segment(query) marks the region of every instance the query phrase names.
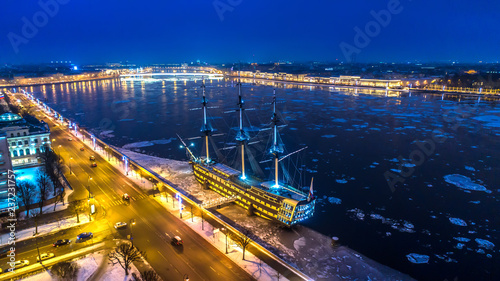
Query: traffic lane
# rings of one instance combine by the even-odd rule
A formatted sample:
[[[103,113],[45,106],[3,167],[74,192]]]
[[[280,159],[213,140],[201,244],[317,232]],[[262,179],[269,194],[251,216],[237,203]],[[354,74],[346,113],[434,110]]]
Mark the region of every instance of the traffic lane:
[[[108,200],[112,200],[120,196],[114,189],[114,181],[110,179],[114,176],[122,176],[116,173],[111,173],[111,170],[101,168],[108,165],[99,165],[96,167],[91,167],[91,162],[89,159],[91,153],[86,153],[79,150],[79,144],[69,144],[59,149],[62,156],[68,164],[71,164],[73,174],[68,177],[76,177],[83,186],[86,183],[85,189],[88,191],[89,184],[92,194],[103,194]],[[101,187],[107,186],[109,187],[106,191]],[[89,181],[89,177],[93,179]],[[74,158],[71,161],[70,157]]]
[[[165,234],[157,230],[149,221],[151,221],[151,215],[147,215],[148,219],[143,218],[137,213],[133,207],[121,205],[113,208],[115,212],[122,214],[120,218],[129,222],[131,219],[135,219],[136,225],[132,227],[132,231],[134,243],[138,248],[146,252],[148,261],[165,280],[181,280],[185,273],[191,276],[191,280],[209,280],[205,277],[199,276],[191,267],[186,257],[181,256],[177,249],[173,248]],[[125,239],[131,233],[130,223],[127,228],[120,231],[120,235]]]
[[[111,213],[108,219],[114,223],[121,221],[128,224],[126,228],[117,230],[117,237],[123,239],[129,240],[132,231],[134,241],[134,245],[140,249],[146,252],[148,262],[155,268],[156,272],[166,280],[181,280],[185,273],[190,274],[193,278],[194,276],[185,263],[179,259],[172,261],[170,261],[164,257],[168,256],[170,258],[176,254],[168,249],[164,249],[164,247],[169,247],[168,242],[162,234],[154,231],[147,225],[149,224],[136,215],[131,211],[130,206],[121,205],[111,208],[109,212]],[[135,219],[136,225],[131,228],[130,223],[130,219]],[[196,278],[190,280],[206,280],[204,279]]]
[[[98,154],[88,150],[80,151],[81,141],[73,140],[74,143],[68,144],[67,149],[61,149],[63,156],[67,157],[71,155],[74,161],[70,160],[72,164],[75,163],[79,167],[75,170],[75,174],[81,182],[87,181],[89,176],[92,177],[91,188],[96,187],[106,196],[108,200],[115,200],[122,197],[123,193],[128,193],[132,196],[138,196],[144,194],[139,187],[129,180],[116,168],[109,163]],[[97,167],[91,167],[90,164],[93,163],[89,160],[90,156],[95,156],[96,158]],[[91,193],[96,194],[95,189]],[[107,187],[107,190],[106,190],[102,187]]]
[[[79,242],[76,240],[77,235],[83,232],[89,231],[89,229],[85,230],[76,227],[68,233],[51,235],[36,238],[36,243],[34,238],[29,240],[24,240],[23,246],[19,247],[20,243],[16,243],[15,247],[16,249],[16,260],[28,260],[32,264],[37,262],[38,251],[37,248],[37,242],[40,253],[54,253],[56,257],[87,247],[105,240],[110,233],[109,229],[93,230],[94,238]],[[71,244],[58,247],[53,247],[53,243],[61,239],[71,239]],[[2,268],[6,265],[10,267],[7,263],[10,258],[8,257],[4,257],[0,259],[0,264]]]
[[[189,257],[194,267],[200,275],[205,275],[208,279],[213,280],[220,279],[221,275],[228,280],[249,280],[250,276],[235,264],[228,258],[181,221],[171,214],[162,206],[154,200],[150,199],[151,201],[147,202],[143,200],[137,203],[134,207],[143,213],[147,213],[148,220],[155,220],[155,226],[150,226],[156,233],[160,233],[169,244],[171,238],[164,234],[165,232],[171,236],[180,235],[184,242],[183,250],[179,254],[183,257]],[[176,253],[180,252],[178,248],[174,248]],[[218,272],[213,270],[214,267],[219,268]],[[146,232],[144,227],[143,231]]]

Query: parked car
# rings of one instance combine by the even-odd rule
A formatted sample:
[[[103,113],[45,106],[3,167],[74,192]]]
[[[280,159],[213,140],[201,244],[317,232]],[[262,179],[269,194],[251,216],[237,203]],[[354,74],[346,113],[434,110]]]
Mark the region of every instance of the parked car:
[[[79,150],[84,151],[85,150],[83,146],[79,148],[81,149]]]
[[[91,156],[88,158],[92,161],[95,161],[96,157],[95,159],[95,156],[91,155],[93,156]]]
[[[172,239],[172,243],[176,245],[183,245],[183,243],[182,239],[178,236],[174,236]]]
[[[83,240],[91,238],[93,238],[93,234],[90,232],[85,232],[83,233],[82,233],[77,236],[77,240]]]
[[[12,263],[8,262],[9,265],[11,265],[11,267],[17,268],[21,268],[25,266],[29,265],[29,261],[27,260],[18,260]]]
[[[0,251],[0,257],[3,257],[8,255],[8,253],[9,255],[11,251],[11,247],[7,246],[3,248]],[[15,250],[14,248],[12,252],[15,252]]]
[[[91,165],[91,167],[97,167],[97,163],[95,162],[94,161]]]
[[[114,226],[115,228],[116,229],[125,228],[127,225],[127,223],[123,222],[117,222],[117,224],[116,222]]]
[[[53,253],[42,253],[38,258],[37,256],[37,261],[41,261],[49,259],[54,257],[56,255]]]
[[[122,197],[123,199],[124,200],[130,200],[130,196],[126,193],[125,194],[124,193]]]
[[[72,241],[67,239],[61,239],[63,240],[58,240],[54,243],[53,244],[54,247],[58,247],[60,246],[69,244]]]

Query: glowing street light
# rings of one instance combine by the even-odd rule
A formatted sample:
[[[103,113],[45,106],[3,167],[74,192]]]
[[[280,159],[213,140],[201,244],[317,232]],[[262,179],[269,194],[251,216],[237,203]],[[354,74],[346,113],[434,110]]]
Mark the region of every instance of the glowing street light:
[[[132,245],[133,248],[133,234],[132,229],[133,227],[136,223],[135,219],[131,219],[130,222],[130,238]]]
[[[182,203],[182,199],[179,193],[177,193],[176,196],[177,200],[178,198],[179,206],[179,211],[180,217],[182,220],[182,212],[183,208]]]

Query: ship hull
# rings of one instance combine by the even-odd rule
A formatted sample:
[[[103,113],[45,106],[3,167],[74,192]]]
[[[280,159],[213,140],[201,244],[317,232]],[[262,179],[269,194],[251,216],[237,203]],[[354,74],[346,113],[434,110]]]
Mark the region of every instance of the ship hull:
[[[297,200],[281,196],[268,191],[257,185],[261,182],[255,180],[249,181],[244,181],[240,180],[236,171],[226,166],[219,164],[215,167],[194,162],[192,162],[193,171],[196,180],[206,188],[210,189],[227,198],[232,197],[235,203],[246,210],[250,216],[254,214],[261,217],[278,223],[286,226],[290,226],[310,217],[313,216],[315,200],[310,198],[302,200]],[[225,172],[218,167],[223,167],[225,171],[233,171],[233,174]]]

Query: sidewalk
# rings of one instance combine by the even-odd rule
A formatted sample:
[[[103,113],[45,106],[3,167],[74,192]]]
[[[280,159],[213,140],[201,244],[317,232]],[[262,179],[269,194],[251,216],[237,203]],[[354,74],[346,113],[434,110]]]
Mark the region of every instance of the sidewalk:
[[[72,217],[68,217],[63,220],[59,219],[54,222],[42,224],[43,223],[39,223],[38,228],[38,233],[37,237],[43,236],[51,233],[66,229],[71,228],[75,226],[89,223],[88,216],[81,214],[79,223],[76,222],[77,220],[76,216]],[[15,235],[16,239],[15,241],[18,242],[29,239],[34,238],[33,234],[35,230],[35,226],[27,228],[20,230],[16,227]],[[0,235],[0,247],[8,244],[10,233],[11,232]]]

